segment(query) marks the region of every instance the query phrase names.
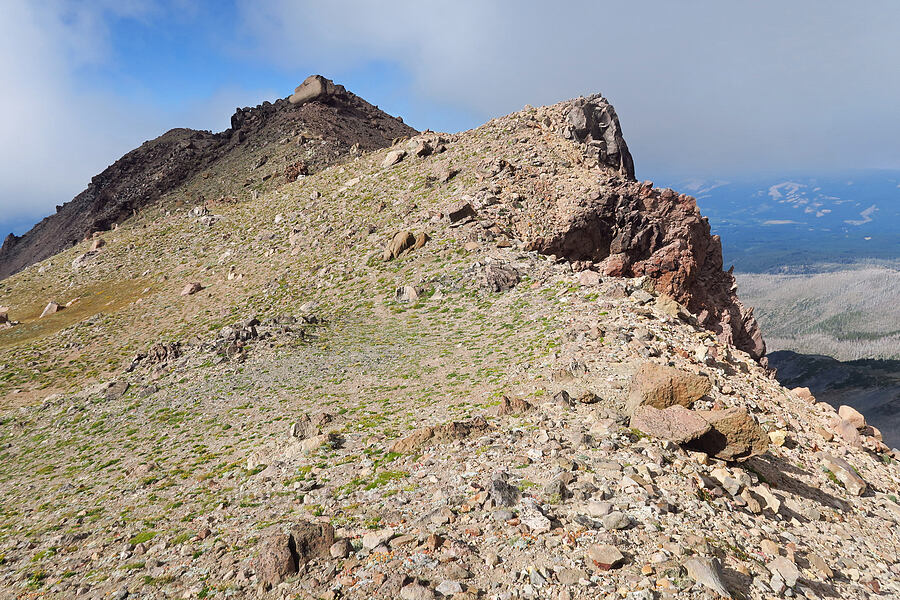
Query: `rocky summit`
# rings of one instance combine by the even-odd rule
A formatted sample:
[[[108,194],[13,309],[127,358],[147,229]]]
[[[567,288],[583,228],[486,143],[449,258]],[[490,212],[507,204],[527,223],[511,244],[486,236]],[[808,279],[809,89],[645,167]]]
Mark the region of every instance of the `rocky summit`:
[[[2,248],[0,307],[0,596],[56,598],[466,599],[887,598],[900,596],[900,456],[858,412],[818,401],[808,389],[785,390],[767,369],[761,331],[722,264],[721,245],[691,197],[638,180],[614,107],[600,95],[520,111],[459,134],[418,132],[321,76],[312,76],[285,99],[237,111],[223,134],[174,130],[121,158],[69,204]]]

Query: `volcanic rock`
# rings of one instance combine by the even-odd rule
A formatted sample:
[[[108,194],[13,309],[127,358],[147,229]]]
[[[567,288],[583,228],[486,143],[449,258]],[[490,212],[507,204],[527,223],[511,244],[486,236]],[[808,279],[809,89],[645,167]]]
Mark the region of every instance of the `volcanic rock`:
[[[707,377],[652,363],[644,363],[632,378],[627,406],[628,413],[633,413],[638,406],[647,405],[660,409],[675,405],[689,407],[697,400],[701,398],[711,390],[711,383]]]
[[[680,405],[671,406],[662,410],[649,405],[642,405],[635,410],[630,419],[630,426],[638,431],[656,438],[670,441],[681,444],[695,439],[707,433],[712,429],[712,425],[696,412],[687,409]]]
[[[697,411],[698,415],[710,423],[712,430],[687,444],[690,448],[700,450],[712,456],[725,460],[740,460],[765,453],[769,444],[769,439],[767,435],[748,412],[741,407],[724,410]]]

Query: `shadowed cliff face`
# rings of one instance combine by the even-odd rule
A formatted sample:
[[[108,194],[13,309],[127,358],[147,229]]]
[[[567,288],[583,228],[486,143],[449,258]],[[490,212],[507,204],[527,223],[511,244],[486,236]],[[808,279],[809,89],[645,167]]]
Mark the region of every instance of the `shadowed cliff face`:
[[[359,144],[359,150],[372,150],[390,145],[394,138],[414,134],[415,130],[340,87],[332,85],[301,104],[293,104],[285,99],[251,108],[238,109],[231,119],[231,129],[218,133],[185,129],[174,129],[128,153],[93,179],[87,188],[72,200],[57,208],[56,214],[47,217],[22,236],[8,235],[0,249],[0,278],[5,278],[74,245],[93,233],[110,229],[218,161],[247,154],[249,148],[289,139],[294,144],[298,136],[315,139],[318,143],[313,153],[302,152],[306,170],[315,171],[345,157],[354,144]]]

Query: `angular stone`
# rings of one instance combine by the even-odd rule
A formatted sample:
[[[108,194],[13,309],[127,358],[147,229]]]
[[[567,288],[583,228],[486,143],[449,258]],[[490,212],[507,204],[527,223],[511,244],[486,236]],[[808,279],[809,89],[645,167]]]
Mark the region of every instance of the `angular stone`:
[[[731,598],[731,595],[726,586],[723,579],[721,564],[716,558],[694,557],[685,562],[683,565],[687,572],[688,576],[697,582],[712,590],[724,598]]]
[[[790,391],[798,398],[806,401],[810,403],[815,403],[815,398],[808,387],[796,387]]]
[[[413,582],[402,587],[400,591],[400,596],[401,600],[433,600],[435,597],[434,592],[428,588],[416,582]]]
[[[412,232],[406,231],[400,231],[393,236],[391,240],[385,248],[382,254],[382,260],[386,262],[397,258],[409,249],[414,247],[417,241],[416,237]]]
[[[521,508],[519,516],[522,523],[528,527],[532,533],[538,534],[550,531],[552,524],[550,520],[544,513],[534,498],[527,497],[522,499],[521,504]]]
[[[630,415],[638,406],[647,405],[660,409],[675,405],[689,407],[697,400],[701,398],[711,390],[711,383],[707,377],[652,363],[644,363],[632,378],[626,409]]]
[[[602,520],[603,526],[606,530],[619,530],[628,528],[631,524],[631,521],[629,517],[623,513],[618,511],[614,511],[606,515]]]
[[[52,314],[59,312],[62,308],[58,303],[50,301],[47,305],[42,312],[39,318],[43,318]]]
[[[468,201],[460,200],[447,207],[444,211],[451,223],[456,223],[468,218],[474,218],[476,215],[476,211]]]
[[[824,452],[819,452],[815,455],[822,463],[823,466],[834,474],[837,479],[841,482],[849,493],[860,497],[867,490],[867,484],[856,472],[850,464],[842,458],[836,457]]]
[[[866,426],[866,421],[864,416],[854,408],[847,405],[841,405],[838,410],[838,414],[840,418],[851,423],[857,430],[863,430]]]
[[[345,538],[333,543],[329,549],[329,553],[332,558],[340,559],[348,557],[352,551],[352,546],[349,540]]]
[[[838,419],[834,427],[835,432],[850,446],[858,448],[862,446],[862,438],[856,425],[851,421],[844,419]]]
[[[519,500],[520,496],[520,492],[518,488],[508,483],[508,474],[504,472],[495,475],[491,481],[488,489],[490,497],[496,506],[503,507],[510,507],[515,505]]]
[[[291,530],[291,536],[293,548],[298,565],[304,565],[310,560],[316,558],[322,558],[330,556],[330,550],[334,542],[334,529],[329,523],[318,523],[304,522],[294,526]]]
[[[204,289],[200,283],[196,282],[192,282],[185,285],[180,294],[182,296],[186,296],[194,294]]]
[[[292,542],[290,536],[284,533],[279,533],[270,537],[263,542],[255,562],[256,575],[263,584],[276,585],[289,576],[298,572],[298,567],[291,546]]]
[[[415,430],[408,436],[394,443],[389,450],[393,452],[406,453],[418,448],[427,443],[439,443],[467,437],[474,434],[488,431],[491,427],[484,418],[479,416],[465,421],[450,422],[436,426],[427,426]]]
[[[506,396],[502,396],[496,411],[496,416],[503,416],[526,413],[532,411],[535,407],[530,403],[525,400],[517,398],[513,398],[511,399]]]
[[[587,557],[597,569],[606,571],[617,567],[623,562],[625,557],[615,546],[608,544],[594,544],[587,549]]]
[[[412,286],[407,285],[398,288],[395,292],[395,301],[399,303],[407,303],[416,301],[420,298],[418,291]]]
[[[370,551],[382,544],[387,543],[395,535],[395,531],[391,528],[387,528],[382,530],[370,532],[364,535],[362,539],[362,544],[363,548]]]
[[[659,409],[649,405],[641,405],[635,409],[630,419],[630,427],[652,437],[677,443],[686,443],[707,433],[712,429],[712,425],[697,413],[677,404],[664,409]]]
[[[302,105],[311,101],[323,99],[333,94],[337,88],[332,81],[327,79],[320,75],[311,75],[304,80],[300,85],[296,87],[294,93],[288,99],[291,104],[298,105]]]
[[[730,461],[740,460],[765,453],[768,447],[769,439],[767,435],[748,412],[742,408],[732,408],[724,410],[698,411],[699,415],[711,424],[712,428],[709,432],[692,441],[687,445],[692,449],[699,450],[717,458]]]
[[[388,152],[385,157],[381,164],[382,168],[387,168],[401,162],[406,155],[406,151],[401,149],[397,149]]]
[[[799,570],[796,565],[792,561],[785,557],[779,556],[766,565],[769,571],[780,576],[781,578],[788,587],[793,588],[796,584],[800,574]]]

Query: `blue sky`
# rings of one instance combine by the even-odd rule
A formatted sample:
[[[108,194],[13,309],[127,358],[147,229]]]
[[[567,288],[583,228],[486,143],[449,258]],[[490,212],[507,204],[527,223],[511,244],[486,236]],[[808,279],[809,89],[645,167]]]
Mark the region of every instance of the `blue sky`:
[[[230,0],[198,2],[183,0],[5,1],[0,20],[0,74],[5,88],[0,107],[7,118],[0,120],[0,235],[12,229],[19,233],[83,189],[92,176],[130,149],[174,126],[224,130],[234,108],[285,96],[309,73],[322,73],[417,128],[453,131],[469,128],[528,104],[539,105],[600,91],[617,107],[641,179],[748,176],[758,172],[900,167],[900,76],[900,2],[872,0],[862,3],[808,0],[725,3],[718,0],[613,2],[581,0],[559,3],[518,0],[430,2],[424,0],[370,1]]]

